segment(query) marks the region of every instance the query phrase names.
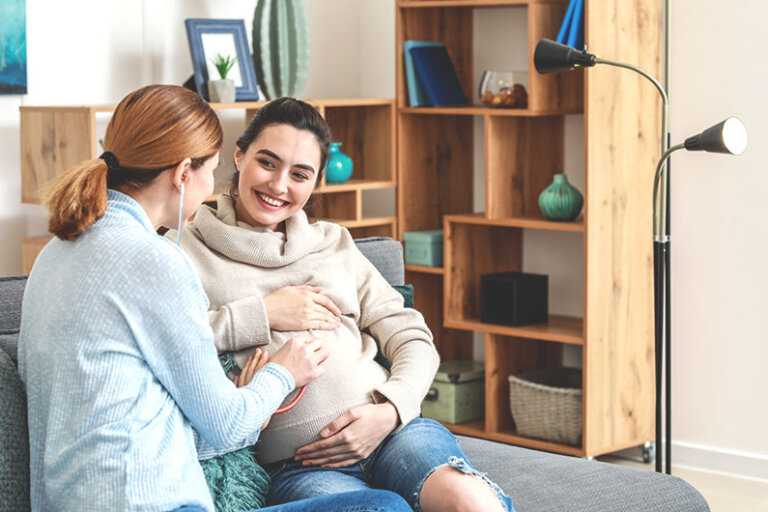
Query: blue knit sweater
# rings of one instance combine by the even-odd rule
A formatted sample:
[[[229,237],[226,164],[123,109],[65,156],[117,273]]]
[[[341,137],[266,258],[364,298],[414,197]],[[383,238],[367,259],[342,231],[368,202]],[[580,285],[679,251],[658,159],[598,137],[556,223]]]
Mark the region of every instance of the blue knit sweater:
[[[226,377],[218,361],[206,313],[208,302],[197,276],[183,253],[169,241],[157,235],[146,213],[137,202],[120,192],[109,191],[106,214],[71,243],[55,239],[43,249],[30,275],[25,292],[19,346],[19,372],[26,386],[29,413],[31,502],[33,511],[76,510],[80,511],[169,510],[188,504],[214,510],[198,458],[254,444],[259,434],[259,428],[294,387],[293,377],[283,368],[270,362],[248,386],[239,389]]]

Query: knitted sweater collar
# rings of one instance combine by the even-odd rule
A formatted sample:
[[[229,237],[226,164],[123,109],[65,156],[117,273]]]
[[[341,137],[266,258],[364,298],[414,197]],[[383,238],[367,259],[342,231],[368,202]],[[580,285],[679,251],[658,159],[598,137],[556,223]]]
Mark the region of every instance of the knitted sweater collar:
[[[107,207],[101,225],[108,225],[125,222],[126,215],[139,223],[150,233],[156,234],[156,231],[149,216],[140,204],[133,198],[121,192],[111,189],[107,189]]]
[[[323,250],[335,241],[329,236],[328,223],[309,223],[305,212],[301,210],[286,220],[286,233],[275,232],[264,227],[253,227],[236,220],[233,198],[221,193],[217,198],[216,209],[204,205],[199,208],[193,222],[193,228],[198,236],[210,248],[235,261],[263,267],[280,267],[293,263],[309,254]]]

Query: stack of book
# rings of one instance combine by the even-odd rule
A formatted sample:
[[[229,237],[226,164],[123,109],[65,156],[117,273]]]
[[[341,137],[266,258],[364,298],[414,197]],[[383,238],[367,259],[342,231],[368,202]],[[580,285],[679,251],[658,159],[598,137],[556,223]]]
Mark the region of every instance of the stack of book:
[[[453,64],[444,45],[438,41],[405,41],[404,46],[406,78],[408,92],[409,106],[415,107],[424,106],[446,106],[465,105],[468,101],[461,87]]]
[[[557,42],[570,46],[579,50],[584,49],[584,0],[570,0],[565,16],[557,37]]]

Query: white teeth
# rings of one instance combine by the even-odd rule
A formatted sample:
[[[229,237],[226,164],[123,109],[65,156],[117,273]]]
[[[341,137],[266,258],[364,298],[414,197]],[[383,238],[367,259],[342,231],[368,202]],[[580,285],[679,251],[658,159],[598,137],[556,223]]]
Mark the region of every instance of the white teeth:
[[[261,199],[268,204],[277,207],[282,206],[286,203],[283,201],[277,200],[266,196],[260,193],[257,193],[260,199]]]

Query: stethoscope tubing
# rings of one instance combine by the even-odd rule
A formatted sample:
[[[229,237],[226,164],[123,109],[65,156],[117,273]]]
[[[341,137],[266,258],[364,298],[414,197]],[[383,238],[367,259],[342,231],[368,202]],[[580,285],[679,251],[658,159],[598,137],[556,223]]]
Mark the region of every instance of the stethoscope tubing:
[[[307,389],[307,385],[303,385],[297,395],[290,403],[283,407],[277,409],[273,414],[279,414],[287,412],[296,406],[300,401],[303,397]]]

